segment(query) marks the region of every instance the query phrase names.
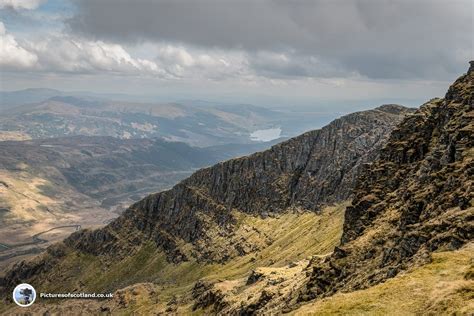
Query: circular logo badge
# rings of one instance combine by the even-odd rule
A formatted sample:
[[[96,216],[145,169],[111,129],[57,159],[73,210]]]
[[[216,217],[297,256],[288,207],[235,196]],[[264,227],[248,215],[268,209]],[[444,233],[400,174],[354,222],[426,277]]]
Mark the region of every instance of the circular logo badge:
[[[27,307],[33,304],[36,298],[36,291],[30,284],[24,283],[17,286],[16,286],[13,292],[13,299],[17,305],[21,306],[22,307]]]

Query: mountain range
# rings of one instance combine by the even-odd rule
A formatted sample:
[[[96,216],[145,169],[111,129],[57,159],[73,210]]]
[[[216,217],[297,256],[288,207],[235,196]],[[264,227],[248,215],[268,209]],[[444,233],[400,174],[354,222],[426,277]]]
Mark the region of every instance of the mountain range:
[[[0,140],[14,140],[37,139],[71,136],[109,136],[123,139],[138,138],[162,138],[166,140],[184,142],[190,145],[202,147],[239,143],[253,143],[257,141],[269,141],[282,137],[291,137],[308,130],[320,127],[333,118],[335,114],[323,113],[273,110],[248,104],[227,104],[195,102],[171,103],[144,103],[112,100],[87,96],[65,95],[62,91],[37,89],[0,93]],[[270,131],[271,135],[262,138],[261,132]]]

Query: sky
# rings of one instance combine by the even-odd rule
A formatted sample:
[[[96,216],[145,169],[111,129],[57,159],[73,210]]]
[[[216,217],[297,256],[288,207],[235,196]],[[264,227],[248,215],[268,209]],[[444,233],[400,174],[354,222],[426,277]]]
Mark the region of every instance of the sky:
[[[415,106],[434,97],[443,96],[450,83],[467,70],[469,60],[473,59],[474,1],[470,0],[293,0],[154,0],[0,0],[0,89],[50,88],[69,91],[89,91],[97,93],[121,93],[173,100],[196,99],[256,104],[279,107],[329,105],[339,107],[394,102]]]

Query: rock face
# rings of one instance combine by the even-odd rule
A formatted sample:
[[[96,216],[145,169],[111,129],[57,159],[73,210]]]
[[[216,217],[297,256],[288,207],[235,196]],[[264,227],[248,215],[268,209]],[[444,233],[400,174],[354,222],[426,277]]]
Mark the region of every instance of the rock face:
[[[413,115],[407,116],[392,133],[380,155],[358,179],[352,204],[347,208],[341,244],[324,263],[315,265],[306,289],[299,299],[304,300],[329,295],[337,291],[349,291],[368,287],[392,277],[411,266],[430,260],[430,253],[437,250],[454,250],[472,240],[474,236],[474,190],[473,186],[474,162],[474,73],[471,67],[468,73],[459,78],[449,89],[444,99],[434,99],[426,103]]]
[[[85,231],[71,236],[65,243],[74,247],[93,254],[109,253],[116,245],[116,240],[127,240],[126,244],[135,245],[145,240],[152,240],[166,252],[170,261],[179,262],[193,257],[206,262],[223,262],[235,256],[244,254],[263,248],[268,241],[264,240],[250,243],[239,234],[234,234],[238,224],[233,212],[241,212],[258,216],[270,216],[294,208],[317,211],[320,205],[344,200],[350,197],[355,180],[363,164],[374,159],[389,133],[409,110],[400,106],[388,105],[373,110],[351,114],[336,120],[321,130],[312,131],[277,145],[266,151],[249,156],[220,163],[212,167],[200,170],[168,191],[152,195],[133,205],[117,220],[105,229],[92,232]],[[193,246],[185,251],[179,245],[185,243]]]

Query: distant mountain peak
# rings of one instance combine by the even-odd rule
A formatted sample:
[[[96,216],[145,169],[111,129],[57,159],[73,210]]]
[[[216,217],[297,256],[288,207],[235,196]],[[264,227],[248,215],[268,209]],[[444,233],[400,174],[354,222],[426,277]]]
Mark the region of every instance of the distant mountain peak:
[[[385,104],[375,108],[375,110],[377,110],[385,112],[394,114],[398,114],[407,110],[407,108],[401,105],[395,104]]]
[[[96,107],[100,106],[103,102],[89,98],[82,98],[74,96],[69,96],[65,95],[63,96],[55,96],[48,99],[48,100],[53,101],[70,104],[75,106],[82,107]]]

